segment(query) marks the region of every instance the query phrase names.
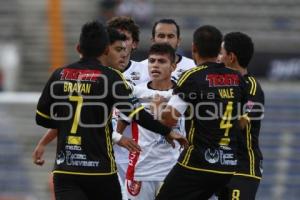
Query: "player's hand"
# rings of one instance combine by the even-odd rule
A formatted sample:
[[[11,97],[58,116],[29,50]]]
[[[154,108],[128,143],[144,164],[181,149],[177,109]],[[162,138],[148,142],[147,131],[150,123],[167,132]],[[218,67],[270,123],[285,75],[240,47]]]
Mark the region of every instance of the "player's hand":
[[[130,152],[139,152],[141,151],[141,147],[133,140],[127,137],[123,136],[122,137],[119,142],[117,142],[118,145],[125,148]]]
[[[175,140],[180,144],[181,148],[186,148],[184,149],[188,148],[189,144],[187,139],[183,136],[180,134],[173,131],[171,131],[166,137],[166,141],[171,144],[174,149],[175,147],[175,145],[174,140]]]
[[[45,146],[41,145],[38,145],[34,150],[32,156],[33,162],[34,164],[42,166],[44,163],[46,161],[42,158],[45,150]]]
[[[247,125],[249,125],[250,121],[250,118],[246,116],[242,116],[242,118],[241,116],[238,122],[239,126],[239,128],[242,130],[246,129]]]

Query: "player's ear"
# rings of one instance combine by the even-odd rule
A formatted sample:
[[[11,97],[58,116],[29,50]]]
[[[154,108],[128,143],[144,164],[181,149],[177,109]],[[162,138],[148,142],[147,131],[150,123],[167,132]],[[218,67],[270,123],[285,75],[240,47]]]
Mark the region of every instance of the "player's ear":
[[[108,55],[109,53],[109,47],[107,46],[104,51],[103,54],[104,55]]]
[[[233,63],[238,62],[236,55],[232,52],[230,52],[230,62]]]
[[[80,55],[81,53],[80,45],[78,43],[76,46],[76,50]]]
[[[154,38],[152,37],[150,40],[153,45],[155,42]]]
[[[181,42],[181,38],[179,37],[177,42],[176,49],[180,46]]]
[[[192,53],[196,53],[197,52],[197,48],[193,42],[192,44]]]
[[[138,47],[139,42],[135,41],[133,41],[132,46],[132,50],[136,50]]]
[[[79,44],[77,44],[76,47],[76,51],[79,53],[80,57],[81,58],[82,58],[82,54],[81,49]]]
[[[175,71],[177,63],[176,65],[176,62],[172,62],[174,63],[171,63],[171,70],[172,72]]]

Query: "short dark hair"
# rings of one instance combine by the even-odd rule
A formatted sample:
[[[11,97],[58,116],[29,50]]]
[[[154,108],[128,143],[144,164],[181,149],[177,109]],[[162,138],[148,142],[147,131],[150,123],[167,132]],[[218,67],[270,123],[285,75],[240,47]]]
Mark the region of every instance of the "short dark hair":
[[[115,29],[113,28],[107,28],[108,36],[109,36],[109,40],[110,44],[112,44],[117,41],[126,41],[126,35],[121,33]]]
[[[103,54],[103,53],[108,45],[109,41],[107,32],[103,25],[100,22],[94,21],[86,23],[82,27],[79,41],[80,53],[85,57],[97,57]]]
[[[208,58],[217,57],[220,51],[222,40],[222,33],[216,27],[209,25],[205,25],[200,27],[194,32],[193,38],[193,42],[196,47],[198,51],[198,54],[202,57]]]
[[[174,24],[176,28],[177,37],[179,38],[180,36],[180,30],[179,25],[174,21],[176,20],[170,19],[161,19],[157,21],[156,21],[153,26],[152,29],[152,38],[156,37],[155,36],[155,31],[156,27],[159,23],[166,24]]]
[[[235,54],[239,63],[241,67],[246,68],[247,68],[248,65],[253,55],[254,51],[254,45],[251,38],[247,35],[243,33],[239,32],[233,32],[226,34],[224,38],[224,46],[225,50],[229,53],[231,52]]]
[[[139,42],[139,36],[140,32],[139,27],[131,17],[123,16],[116,16],[118,17],[114,17],[107,21],[107,24],[109,28],[113,28],[118,29],[125,30],[131,33],[134,42]]]
[[[162,55],[164,54],[169,55],[171,62],[172,63],[176,62],[175,61],[175,51],[174,49],[170,44],[166,43],[154,43],[150,48],[148,55],[157,54]]]

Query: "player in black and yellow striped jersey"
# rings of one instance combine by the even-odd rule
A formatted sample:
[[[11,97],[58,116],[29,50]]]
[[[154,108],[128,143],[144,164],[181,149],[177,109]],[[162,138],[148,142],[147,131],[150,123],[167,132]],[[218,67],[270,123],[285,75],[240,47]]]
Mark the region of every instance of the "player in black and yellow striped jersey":
[[[148,114],[131,96],[131,91],[125,80],[120,72],[109,67],[102,66],[98,58],[107,50],[108,42],[107,32],[99,22],[91,22],[83,25],[80,37],[79,44],[77,48],[82,57],[79,61],[56,70],[51,76],[43,90],[37,106],[36,119],[37,124],[47,128],[56,129],[58,133],[57,150],[54,171],[54,183],[56,199],[73,200],[112,199],[121,199],[121,193],[116,170],[116,166],[113,154],[112,143],[112,126],[111,122],[112,108],[117,107],[125,118],[134,120],[142,126],[146,128],[160,133],[170,139],[178,139],[180,143],[186,140],[178,134],[170,132],[170,128],[164,126],[153,119],[152,115]]]
[[[220,200],[234,199],[235,200],[254,200],[262,175],[262,161],[263,159],[261,151],[259,147],[259,135],[264,108],[264,93],[258,81],[248,72],[247,67],[252,57],[254,50],[254,46],[250,37],[244,33],[236,32],[226,34],[222,44],[220,60],[227,66],[240,72],[245,77],[247,85],[248,91],[249,107],[253,109],[248,115],[251,121],[248,125],[246,129],[242,131],[242,134],[238,134],[238,147],[237,151],[238,159],[238,163],[237,170],[227,187],[223,190],[219,196]]]
[[[192,200],[207,199],[215,192],[226,185],[229,181],[234,173],[237,162],[236,157],[236,137],[238,126],[238,117],[243,114],[239,112],[241,107],[247,102],[246,85],[245,81],[239,73],[216,62],[220,50],[222,39],[222,34],[216,27],[206,25],[199,28],[194,32],[193,43],[193,57],[198,66],[185,72],[178,81],[174,90],[174,94],[161,114],[161,118],[165,124],[174,124],[181,115],[185,113],[186,121],[186,133],[190,144],[189,148],[183,151],[179,158],[178,162],[170,172],[166,178],[156,200]]]

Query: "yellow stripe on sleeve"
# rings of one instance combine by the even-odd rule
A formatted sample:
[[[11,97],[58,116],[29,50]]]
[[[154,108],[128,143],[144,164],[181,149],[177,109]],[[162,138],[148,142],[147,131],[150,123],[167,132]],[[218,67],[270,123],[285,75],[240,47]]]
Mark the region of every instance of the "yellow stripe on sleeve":
[[[144,106],[141,106],[131,112],[129,116],[129,118],[133,118],[133,116],[139,112],[144,109]]]
[[[51,119],[51,117],[37,110],[36,113],[41,116],[47,119]]]
[[[194,73],[203,69],[207,68],[207,66],[200,66],[193,68],[185,73],[178,81],[177,85],[180,86],[184,83],[184,80],[185,82],[187,78]]]
[[[256,94],[257,86],[256,80],[252,77],[249,78],[253,81],[254,85],[252,95],[255,95]]]

